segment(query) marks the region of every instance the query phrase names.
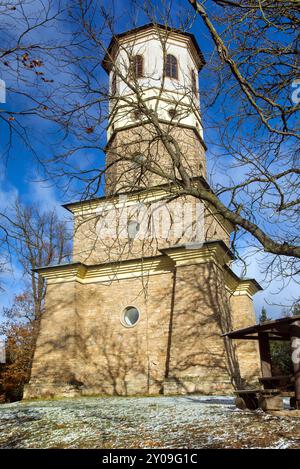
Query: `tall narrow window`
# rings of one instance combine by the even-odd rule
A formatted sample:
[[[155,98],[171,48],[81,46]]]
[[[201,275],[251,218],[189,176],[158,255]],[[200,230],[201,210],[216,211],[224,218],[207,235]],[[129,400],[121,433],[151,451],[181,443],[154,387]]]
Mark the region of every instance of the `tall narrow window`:
[[[169,53],[166,57],[165,70],[165,74],[166,76],[171,78],[178,79],[178,65],[176,57],[170,54]]]
[[[117,79],[116,74],[114,71],[112,77],[111,89],[111,93],[113,96],[116,95],[117,89]]]
[[[136,79],[143,77],[143,64],[144,60],[142,55],[137,55],[133,57],[133,61],[132,65],[133,75]]]
[[[197,83],[196,74],[194,70],[192,70],[191,73],[191,77],[192,91],[196,96],[197,94]]]

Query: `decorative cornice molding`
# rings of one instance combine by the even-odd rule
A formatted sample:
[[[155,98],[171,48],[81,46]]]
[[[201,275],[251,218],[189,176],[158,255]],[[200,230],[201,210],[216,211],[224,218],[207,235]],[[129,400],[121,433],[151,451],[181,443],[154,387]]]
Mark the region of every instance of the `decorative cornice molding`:
[[[234,257],[223,241],[213,241],[198,245],[185,245],[172,247],[161,250],[162,255],[141,259],[136,259],[117,262],[94,265],[86,265],[82,263],[74,263],[43,267],[35,269],[41,276],[46,279],[48,284],[55,284],[73,282],[77,282],[82,284],[97,283],[106,283],[118,280],[133,278],[140,278],[152,275],[172,273],[174,269],[182,266],[193,265],[211,262],[215,263],[220,268],[224,269],[226,286],[232,295],[237,296],[247,295],[250,298],[262,288],[255,279],[240,279],[226,264]]]
[[[142,190],[137,190],[110,196],[105,196],[93,199],[65,204],[63,206],[75,216],[83,216],[92,215],[113,209],[118,209],[122,207],[126,207],[138,203],[145,203],[145,204],[165,199],[171,198],[177,195],[175,184],[161,184]],[[219,214],[215,210],[209,203],[204,202],[206,208],[210,213],[226,231],[230,235],[234,228],[232,224]],[[192,179],[194,184],[203,184],[209,191],[210,188],[207,182],[201,175]],[[188,197],[188,195],[178,194],[178,197]]]
[[[86,265],[81,263],[44,267],[35,270],[46,280],[48,284],[53,284],[71,282],[75,281],[84,284],[99,282],[105,283],[128,278],[139,277],[169,273],[173,271],[174,267],[174,262],[166,256],[162,255],[143,259],[136,259],[114,263],[110,263],[94,265]]]
[[[138,203],[145,203],[145,204],[165,199],[171,198],[177,195],[175,186],[172,190],[172,185],[165,185],[160,185],[151,187],[141,191],[134,191],[117,195],[66,204],[62,206],[65,208],[76,216],[84,216],[99,213],[113,209],[118,209],[122,207],[126,207]],[[233,229],[233,225],[225,219],[212,208],[209,204],[204,202],[207,209],[210,213],[226,231],[229,236]],[[195,184],[203,178],[201,178],[195,178]],[[189,195],[183,195],[179,194],[178,197],[186,197]]]
[[[241,279],[227,266],[225,266],[225,283],[231,295],[236,296],[247,296],[252,299],[253,295],[259,291],[263,290],[259,283],[254,279]]]
[[[54,266],[43,267],[35,269],[35,272],[39,273],[42,277],[46,279],[48,284],[55,283],[62,283],[76,281],[80,281],[84,278],[87,271],[87,266],[81,263],[74,263],[70,264],[65,264]]]
[[[35,270],[50,284],[62,283],[75,281],[83,284],[99,282],[109,282],[129,278],[170,273],[174,271],[175,267],[208,262],[214,262],[221,267],[230,260],[232,259],[232,255],[223,241],[217,241],[215,242],[208,242],[201,246],[176,246],[161,250],[162,254],[157,256],[146,258],[94,265],[86,265],[82,263],[75,263],[52,266],[42,267]]]
[[[170,257],[175,263],[176,267],[193,264],[206,263],[211,261],[216,263],[221,266],[226,264],[233,259],[233,255],[226,245],[223,241],[211,241],[203,244],[189,244],[181,246],[175,246],[159,250],[164,254]]]
[[[148,203],[153,202],[174,196],[176,196],[176,192],[172,192],[172,190],[168,190],[164,187],[160,186],[156,186],[142,191],[135,191],[122,194],[95,199],[67,204],[64,205],[65,208],[75,215],[82,215],[82,216],[98,212],[99,214],[103,211],[108,211],[112,209],[117,209],[139,203]]]
[[[167,26],[157,23],[150,23],[116,35],[112,37],[111,41],[108,47],[107,52],[102,62],[102,66],[108,74],[112,66],[110,58],[116,55],[120,44],[126,42],[132,42],[132,40],[137,41],[154,33],[157,38],[158,34],[158,31],[168,34],[168,39],[175,38],[177,41],[186,43],[197,65],[199,71],[205,63],[205,59],[193,34],[185,32],[175,28],[165,27]]]
[[[256,293],[262,289],[258,284],[255,279],[241,279],[236,289],[233,294],[234,296],[247,295],[251,297]]]

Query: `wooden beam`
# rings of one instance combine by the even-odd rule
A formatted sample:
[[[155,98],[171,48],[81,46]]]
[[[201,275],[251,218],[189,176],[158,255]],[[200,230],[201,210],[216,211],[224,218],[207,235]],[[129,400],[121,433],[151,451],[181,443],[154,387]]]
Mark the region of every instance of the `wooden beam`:
[[[235,340],[259,340],[258,337],[258,335],[237,335],[235,336],[230,336],[230,339]],[[269,341],[289,341],[290,339],[290,335],[284,336],[277,335],[273,336],[274,335],[269,335]]]
[[[283,336],[279,335],[275,336],[269,335],[269,341],[290,341],[290,335],[285,335]]]
[[[260,355],[261,367],[262,377],[264,378],[271,377],[272,375],[271,358],[270,349],[269,338],[268,333],[264,332],[259,332],[258,334],[259,346]]]
[[[295,385],[295,391],[296,409],[300,409],[300,320],[293,322],[290,326],[290,332],[292,352],[292,359],[294,371]]]
[[[249,335],[237,335],[233,337],[230,337],[230,339],[235,340],[258,340],[258,337],[257,336]]]

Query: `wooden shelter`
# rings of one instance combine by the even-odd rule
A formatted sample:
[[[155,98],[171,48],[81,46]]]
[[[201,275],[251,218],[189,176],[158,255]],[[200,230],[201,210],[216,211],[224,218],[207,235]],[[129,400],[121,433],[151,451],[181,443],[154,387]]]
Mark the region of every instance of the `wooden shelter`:
[[[272,390],[284,395],[283,392],[293,389],[295,395],[292,401],[295,408],[300,410],[300,315],[296,316],[288,317],[268,321],[241,329],[225,333],[223,336],[233,339],[254,340],[258,341],[261,366],[261,372],[262,376],[260,380],[265,391],[269,391],[272,396]],[[291,341],[291,360],[293,364],[294,374],[287,376],[274,376],[272,372],[272,366],[270,348],[270,341]]]

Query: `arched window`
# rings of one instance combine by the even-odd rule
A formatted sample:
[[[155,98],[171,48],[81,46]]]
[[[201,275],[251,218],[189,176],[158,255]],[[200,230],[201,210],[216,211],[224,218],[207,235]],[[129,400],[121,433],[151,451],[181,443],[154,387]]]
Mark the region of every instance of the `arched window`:
[[[191,77],[192,91],[196,96],[197,94],[197,83],[196,74],[194,70],[192,70],[191,73]]]
[[[137,79],[143,77],[144,69],[143,71],[144,60],[142,55],[135,55],[133,58],[132,66],[133,76]]]
[[[177,58],[173,55],[169,54],[168,53],[166,57],[165,70],[165,74],[166,76],[171,78],[178,79],[178,65]]]
[[[117,89],[117,81],[116,72],[113,72],[112,78],[111,89],[111,93],[113,96],[116,95]]]

